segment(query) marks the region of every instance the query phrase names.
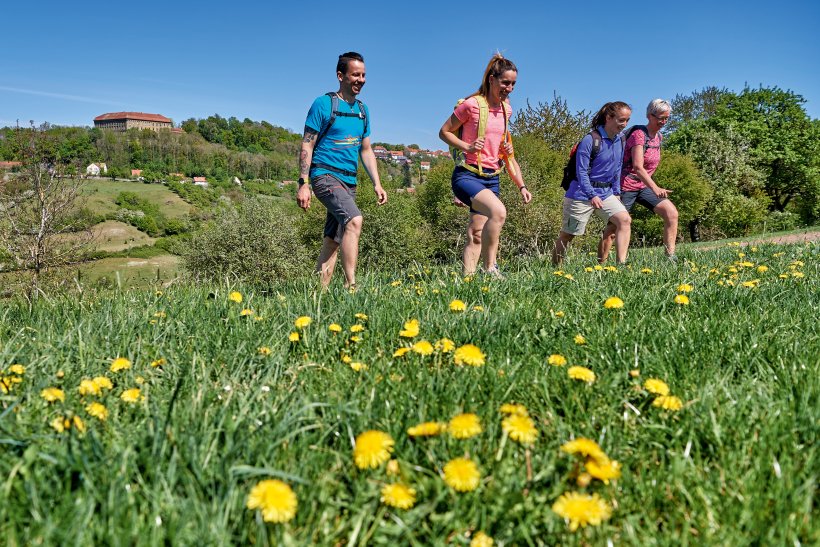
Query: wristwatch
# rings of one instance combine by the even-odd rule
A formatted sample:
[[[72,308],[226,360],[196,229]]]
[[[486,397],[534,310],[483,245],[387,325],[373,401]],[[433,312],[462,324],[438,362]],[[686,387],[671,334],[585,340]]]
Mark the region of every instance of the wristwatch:
[[[305,178],[301,177],[298,180],[298,187],[300,188],[308,182]]]

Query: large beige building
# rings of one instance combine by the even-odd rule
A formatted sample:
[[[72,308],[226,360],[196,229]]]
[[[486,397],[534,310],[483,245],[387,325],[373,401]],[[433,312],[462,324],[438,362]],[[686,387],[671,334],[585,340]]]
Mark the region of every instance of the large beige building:
[[[137,112],[117,112],[103,114],[94,118],[94,123],[95,127],[117,131],[125,131],[132,128],[141,129],[149,129],[157,131],[161,129],[172,129],[172,122],[170,119],[158,114],[154,114]]]

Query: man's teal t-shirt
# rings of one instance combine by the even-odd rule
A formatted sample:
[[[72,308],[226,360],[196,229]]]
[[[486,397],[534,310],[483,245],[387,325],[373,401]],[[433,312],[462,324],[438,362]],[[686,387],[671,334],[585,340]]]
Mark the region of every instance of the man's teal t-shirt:
[[[328,132],[313,150],[312,163],[321,163],[352,172],[357,171],[362,139],[370,136],[370,127],[364,128],[365,120],[358,117],[338,116]],[[322,95],[313,102],[304,125],[320,133],[325,126],[330,122],[331,114],[331,96]],[[315,167],[310,170],[310,177],[313,178],[319,175],[329,173],[350,185],[356,185],[356,177],[345,175],[321,168]],[[358,102],[351,104],[340,98],[338,108],[340,112],[360,113]],[[369,110],[364,104],[365,115],[369,121]]]

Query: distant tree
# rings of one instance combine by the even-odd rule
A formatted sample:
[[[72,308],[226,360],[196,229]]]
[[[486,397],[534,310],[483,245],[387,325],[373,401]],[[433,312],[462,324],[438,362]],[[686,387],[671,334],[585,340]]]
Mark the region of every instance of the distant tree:
[[[91,233],[82,215],[78,214],[82,204],[82,180],[61,176],[67,165],[61,160],[59,143],[52,134],[33,129],[16,132],[24,170],[0,188],[0,243],[16,268],[29,271],[32,275],[27,294],[30,300],[36,298],[39,292],[41,275],[49,269],[72,262],[78,258],[91,240]]]
[[[539,103],[534,107],[527,101],[526,107],[519,110],[511,124],[511,131],[513,135],[530,136],[543,140],[550,149],[565,153],[588,132],[592,114],[582,110],[573,113],[569,108],[565,100],[554,94],[553,102],[549,103]]]
[[[670,119],[664,129],[664,133],[671,133],[683,124],[695,121],[708,119],[716,112],[719,103],[726,97],[734,94],[725,88],[711,86],[687,95],[678,94],[671,102],[672,112]]]

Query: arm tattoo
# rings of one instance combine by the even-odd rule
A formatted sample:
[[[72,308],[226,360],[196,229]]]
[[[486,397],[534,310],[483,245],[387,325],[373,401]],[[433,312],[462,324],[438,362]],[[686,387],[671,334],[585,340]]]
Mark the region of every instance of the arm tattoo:
[[[309,127],[305,126],[304,132],[303,143],[309,143],[315,140],[318,136],[318,132]]]
[[[306,150],[302,149],[300,156],[300,174],[304,174],[308,173],[310,166],[310,162],[308,158],[308,154]]]

